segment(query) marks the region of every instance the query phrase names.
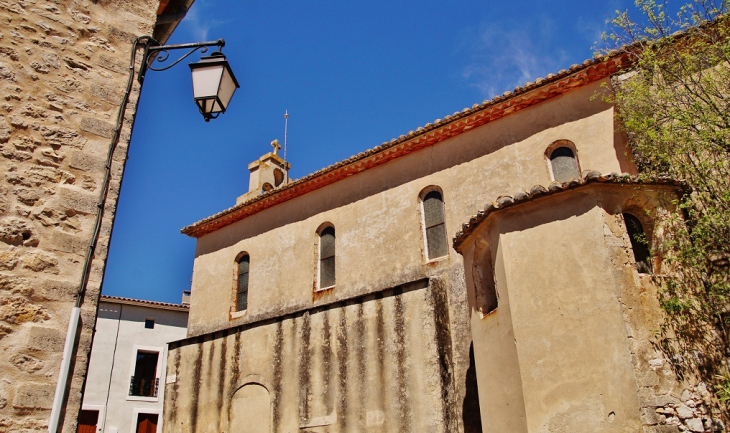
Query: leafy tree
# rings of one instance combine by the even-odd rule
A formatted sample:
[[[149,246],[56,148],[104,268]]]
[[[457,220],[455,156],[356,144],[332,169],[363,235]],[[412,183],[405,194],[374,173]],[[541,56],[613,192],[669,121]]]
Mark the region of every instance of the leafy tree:
[[[657,3],[653,0],[636,0],[636,6],[642,13],[639,20],[635,20],[626,12],[618,12],[612,22],[614,31],[603,38],[611,46],[606,55],[625,54],[632,60],[632,68],[614,81],[614,90],[608,98],[615,103],[618,120],[628,137],[633,157],[642,176],[668,177],[684,181],[693,189],[676,203],[682,214],[670,218],[667,235],[660,239],[664,271],[654,278],[660,288],[660,301],[666,313],[666,321],[660,333],[661,344],[679,377],[695,376],[713,385],[717,394],[720,408],[727,419],[730,396],[730,373],[727,368],[730,354],[730,18],[727,14],[730,0],[697,0],[680,8],[677,14],[669,14],[664,3]]]

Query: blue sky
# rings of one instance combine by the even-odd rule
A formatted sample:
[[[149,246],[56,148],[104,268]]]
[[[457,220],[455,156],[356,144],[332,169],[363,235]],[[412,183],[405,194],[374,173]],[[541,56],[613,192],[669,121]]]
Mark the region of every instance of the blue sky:
[[[248,191],[248,164],[270,150],[273,138],[283,142],[285,109],[289,112],[287,160],[292,164],[290,178],[295,179],[387,141],[409,131],[525,83],[590,58],[616,9],[632,8],[632,0],[588,1],[445,1],[294,2],[286,0],[275,2],[197,0],[168,43],[182,43],[225,38],[225,52],[242,87],[235,94],[226,114],[206,124],[193,104],[189,68],[184,63],[164,72],[148,72],[142,92],[114,228],[103,289],[103,294],[178,303],[183,290],[189,289],[196,241],[178,232],[183,227],[234,205],[236,197]]]

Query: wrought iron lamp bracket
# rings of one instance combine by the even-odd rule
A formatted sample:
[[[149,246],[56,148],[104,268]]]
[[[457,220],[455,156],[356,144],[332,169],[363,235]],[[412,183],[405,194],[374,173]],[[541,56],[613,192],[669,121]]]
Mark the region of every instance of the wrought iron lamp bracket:
[[[202,53],[208,52],[208,47],[214,46],[218,46],[218,52],[221,52],[226,43],[222,38],[216,41],[171,45],[155,45],[156,41],[150,38],[149,43],[146,47],[144,56],[138,76],[138,81],[142,84],[147,70],[159,71],[163,71],[171,68],[198,50]],[[169,56],[171,50],[184,50],[185,48],[189,51],[173,62],[157,67],[152,66],[156,62],[160,64],[168,60]]]

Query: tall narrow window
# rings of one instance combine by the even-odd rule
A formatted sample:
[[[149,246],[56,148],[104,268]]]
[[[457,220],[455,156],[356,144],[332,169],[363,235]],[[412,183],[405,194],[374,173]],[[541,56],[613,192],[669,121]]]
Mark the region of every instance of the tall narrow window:
[[[554,180],[560,182],[565,182],[571,179],[580,177],[580,173],[577,160],[572,149],[568,147],[557,147],[550,155],[550,163]]]
[[[129,393],[130,396],[157,397],[158,385],[159,380],[156,376],[157,365],[159,356],[159,352],[138,351],[136,356],[134,374],[131,378]]]
[[[631,214],[625,213],[623,215],[630,240],[637,268],[640,273],[651,273],[651,257],[646,235],[640,220]]]
[[[241,311],[247,309],[248,285],[249,279],[250,257],[246,254],[238,259],[237,291],[236,310]]]
[[[321,231],[319,237],[319,289],[323,289],[335,286],[335,230],[333,226],[328,226]]]
[[[423,209],[427,250],[427,255],[430,260],[448,255],[448,245],[445,224],[444,205],[441,193],[437,191],[430,191],[423,197]]]

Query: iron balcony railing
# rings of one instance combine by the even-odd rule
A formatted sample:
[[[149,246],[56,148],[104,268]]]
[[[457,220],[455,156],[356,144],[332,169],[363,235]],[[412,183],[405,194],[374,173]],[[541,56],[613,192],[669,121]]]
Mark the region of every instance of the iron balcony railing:
[[[129,391],[129,396],[157,397],[158,393],[159,382],[159,378],[139,377],[131,376],[130,386]]]

